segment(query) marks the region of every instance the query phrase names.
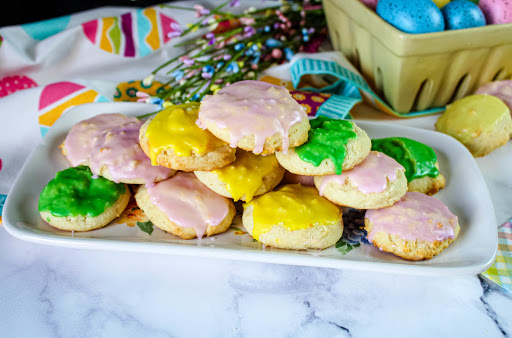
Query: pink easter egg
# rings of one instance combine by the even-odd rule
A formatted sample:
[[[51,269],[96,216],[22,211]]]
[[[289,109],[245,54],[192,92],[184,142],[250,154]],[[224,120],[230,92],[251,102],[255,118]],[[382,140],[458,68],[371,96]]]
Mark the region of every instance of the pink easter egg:
[[[374,10],[375,10],[378,2],[378,0],[361,0],[361,2],[365,4],[368,7]]]
[[[484,14],[487,24],[499,24],[512,23],[512,0],[480,0],[478,5]]]
[[[13,76],[8,76],[0,79],[0,97],[4,97],[13,93],[17,91],[34,87],[38,87],[37,86],[36,82],[26,76],[20,75]]]

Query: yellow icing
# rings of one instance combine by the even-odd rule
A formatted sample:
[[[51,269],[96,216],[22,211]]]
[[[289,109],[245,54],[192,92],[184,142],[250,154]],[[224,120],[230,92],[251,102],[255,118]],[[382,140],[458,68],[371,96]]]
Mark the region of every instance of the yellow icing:
[[[341,213],[338,207],[323,197],[319,196],[317,188],[309,187],[298,184],[289,184],[282,187],[276,190],[255,198],[251,202],[243,204],[245,209],[248,205],[253,205],[253,216],[254,226],[252,235],[257,241],[262,233],[267,233],[274,225],[281,225],[290,231],[305,229],[320,225],[329,225],[336,224],[341,219]]]
[[[496,97],[489,95],[471,95],[456,101],[446,107],[446,111],[437,119],[436,126],[437,129],[454,137],[463,143],[468,143],[474,138],[479,136],[483,132],[491,130],[501,121],[504,116],[510,113],[508,108],[505,103]]]
[[[150,158],[153,165],[156,165],[156,156],[170,147],[177,156],[190,156],[193,154],[203,154],[212,149],[220,147],[228,144],[217,138],[208,131],[202,129],[195,124],[198,117],[199,104],[194,102],[180,105],[176,105],[168,107],[158,113],[150,123],[146,132],[150,150]]]
[[[278,165],[277,157],[273,154],[265,156],[260,155],[256,155],[249,151],[238,150],[236,154],[236,160],[232,163],[222,168],[211,171],[216,174],[219,179],[226,184],[226,189],[231,195],[234,201],[239,201],[245,194],[245,201],[248,202],[252,200],[256,192],[263,182],[263,178],[273,172]]]

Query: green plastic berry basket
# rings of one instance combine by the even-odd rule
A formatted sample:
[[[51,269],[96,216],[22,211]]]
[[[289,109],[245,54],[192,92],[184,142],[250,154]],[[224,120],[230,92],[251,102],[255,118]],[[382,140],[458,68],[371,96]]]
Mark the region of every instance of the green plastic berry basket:
[[[512,74],[512,24],[491,25],[475,28],[424,34],[410,34],[400,31],[380,18],[376,13],[358,0],[323,0],[329,32],[334,49],[342,52],[361,73],[373,90],[395,110],[401,114],[444,106],[455,100],[472,93],[483,84],[497,80],[510,79]]]

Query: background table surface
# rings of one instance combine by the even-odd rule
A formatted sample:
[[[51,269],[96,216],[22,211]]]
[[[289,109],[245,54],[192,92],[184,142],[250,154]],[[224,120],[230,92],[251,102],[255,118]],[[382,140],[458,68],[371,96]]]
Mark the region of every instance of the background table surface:
[[[512,333],[512,297],[480,276],[445,277],[425,277],[369,272],[254,263],[231,260],[205,259],[177,256],[74,249],[33,244],[16,239],[0,227],[0,334],[12,337],[69,337],[73,336],[171,337],[175,336],[240,337],[266,336],[271,337],[317,337],[321,336],[344,337],[404,336],[429,337],[505,337]],[[477,161],[485,177],[495,205],[498,222],[510,218],[512,178],[510,174],[512,147],[510,142],[506,146]],[[408,120],[395,120],[364,106],[358,106],[354,115],[356,119],[388,121],[432,130],[435,116]]]

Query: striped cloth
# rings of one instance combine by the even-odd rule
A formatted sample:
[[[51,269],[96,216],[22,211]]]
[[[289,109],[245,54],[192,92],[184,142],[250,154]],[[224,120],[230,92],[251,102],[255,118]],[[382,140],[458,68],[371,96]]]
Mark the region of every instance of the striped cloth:
[[[509,292],[512,292],[512,218],[498,228],[498,249],[495,261],[491,267],[486,271],[481,274],[483,276],[491,280]]]

